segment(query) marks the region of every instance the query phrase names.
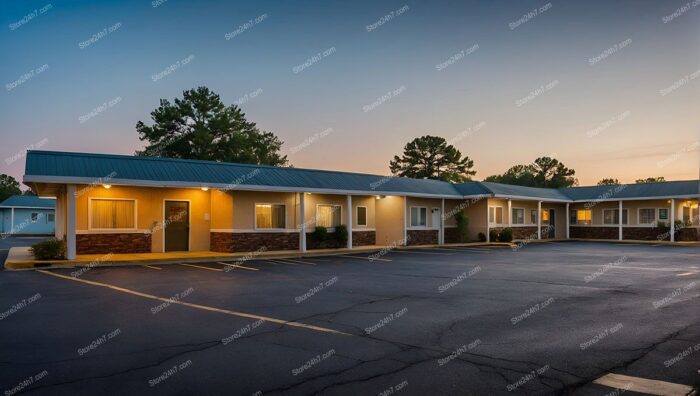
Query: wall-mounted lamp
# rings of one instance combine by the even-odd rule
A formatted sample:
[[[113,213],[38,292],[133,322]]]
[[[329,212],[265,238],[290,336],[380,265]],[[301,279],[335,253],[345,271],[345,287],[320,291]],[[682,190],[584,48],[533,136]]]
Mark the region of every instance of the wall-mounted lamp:
[[[201,190],[206,192],[207,191],[210,189],[207,187],[201,187]]]
[[[109,184],[103,184],[103,187],[106,189],[110,189],[111,187],[111,185]]]

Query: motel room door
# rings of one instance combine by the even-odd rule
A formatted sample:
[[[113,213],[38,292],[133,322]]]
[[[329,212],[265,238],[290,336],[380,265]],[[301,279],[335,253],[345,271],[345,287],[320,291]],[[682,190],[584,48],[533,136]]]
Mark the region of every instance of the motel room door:
[[[189,230],[190,216],[189,209],[190,204],[186,201],[165,201],[164,205],[165,213],[164,219],[165,229],[164,233],[165,245],[165,251],[189,251]]]
[[[549,227],[548,238],[553,239],[556,237],[556,232],[555,228],[556,222],[556,215],[555,217],[556,212],[555,209],[549,209],[549,213],[548,226]]]

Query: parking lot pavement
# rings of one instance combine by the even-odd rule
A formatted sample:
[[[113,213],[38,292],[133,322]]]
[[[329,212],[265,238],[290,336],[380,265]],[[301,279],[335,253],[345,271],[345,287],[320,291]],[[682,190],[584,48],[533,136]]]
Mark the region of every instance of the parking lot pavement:
[[[506,248],[447,248],[394,251],[370,261],[368,253],[329,257],[179,265],[10,272],[0,272],[0,349],[3,353],[0,383],[5,394],[94,394],[98,392],[120,394],[384,394],[560,394],[605,395],[614,391],[611,380],[622,378],[629,395],[652,379],[654,385],[699,386],[700,361],[700,248],[570,242],[530,245],[516,251]]]

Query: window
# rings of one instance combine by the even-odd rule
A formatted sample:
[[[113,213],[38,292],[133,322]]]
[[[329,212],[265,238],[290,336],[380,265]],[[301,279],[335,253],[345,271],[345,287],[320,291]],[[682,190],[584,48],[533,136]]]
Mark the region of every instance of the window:
[[[684,224],[691,225],[697,225],[700,221],[698,217],[698,206],[697,205],[693,206],[683,206],[683,220]]]
[[[341,205],[325,205],[317,204],[316,225],[321,226],[328,228],[333,228],[341,224]]]
[[[531,212],[531,223],[533,224],[537,224],[538,222],[537,215],[537,211],[536,209],[532,209]]]
[[[136,200],[98,199],[91,199],[89,203],[90,209],[90,229],[136,229]]]
[[[256,222],[255,227],[261,229],[282,229],[286,228],[286,206],[282,204],[255,204],[255,220]]]
[[[586,209],[588,210],[576,210],[576,219],[575,224],[584,225],[591,225],[592,223],[592,210]]]
[[[546,224],[548,224],[550,219],[550,214],[548,209],[543,209],[542,214],[542,222]]]
[[[503,208],[501,207],[490,207],[489,210],[489,222],[493,224],[503,224]]]
[[[356,208],[357,212],[357,225],[360,226],[367,226],[367,208],[362,206],[359,206]]]
[[[32,212],[30,216],[31,216],[31,222],[34,223],[38,221],[38,213],[34,212]]]
[[[427,207],[410,207],[410,223],[411,227],[422,227],[426,226],[427,222]]]
[[[52,223],[50,222],[55,222],[55,214],[51,213],[49,213],[47,217],[47,222]]]
[[[652,208],[646,208],[642,209],[639,209],[639,215],[638,224],[653,224],[656,220],[656,209]]]
[[[521,208],[513,208],[512,211],[512,223],[515,224],[524,224],[525,222],[525,217],[524,219],[525,214],[525,210]]]
[[[619,225],[619,209],[603,209],[603,224],[608,225]],[[623,214],[622,224],[628,224],[628,210],[623,208],[622,216]]]
[[[667,220],[669,219],[668,214],[668,209],[666,208],[660,208],[659,211],[659,220]]]

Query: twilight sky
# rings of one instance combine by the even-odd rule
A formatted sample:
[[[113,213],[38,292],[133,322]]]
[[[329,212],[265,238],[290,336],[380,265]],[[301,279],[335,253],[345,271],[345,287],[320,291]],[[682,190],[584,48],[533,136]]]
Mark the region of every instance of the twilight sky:
[[[664,176],[669,180],[697,179],[700,149],[700,1],[429,1],[194,1],[190,0],[88,1],[21,0],[0,3],[0,73],[3,87],[0,97],[0,171],[20,179],[24,169],[23,149],[31,146],[48,150],[130,154],[142,146],[134,127],[138,120],[150,123],[150,113],[161,99],[181,96],[183,90],[204,85],[219,93],[226,104],[239,102],[250,120],[280,136],[293,166],[387,174],[389,161],[411,139],[426,134],[443,136],[476,162],[477,180],[544,155],[554,156],[576,171],[581,185],[593,184],[605,176],[631,182],[640,177]]]

